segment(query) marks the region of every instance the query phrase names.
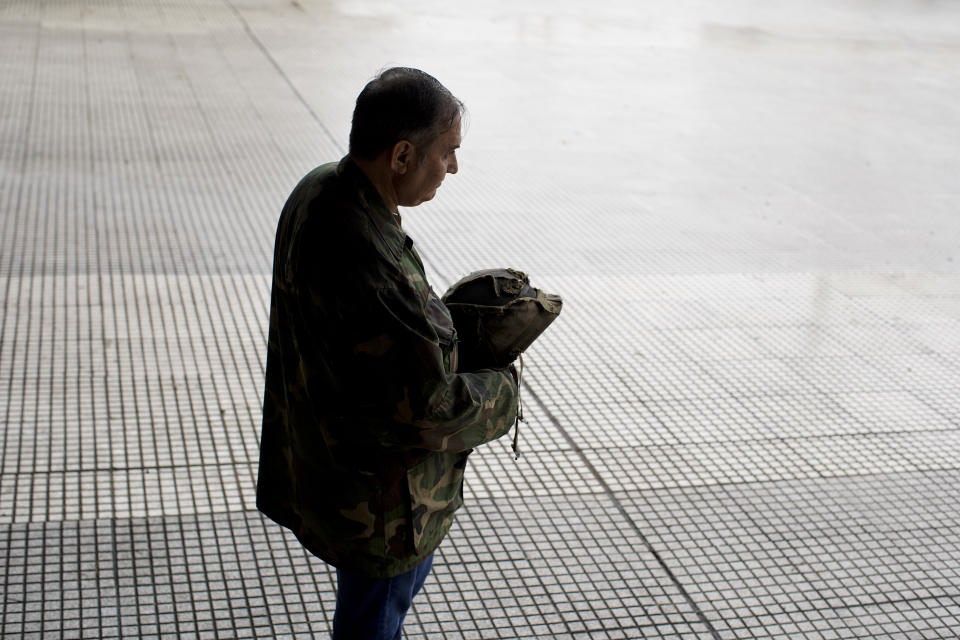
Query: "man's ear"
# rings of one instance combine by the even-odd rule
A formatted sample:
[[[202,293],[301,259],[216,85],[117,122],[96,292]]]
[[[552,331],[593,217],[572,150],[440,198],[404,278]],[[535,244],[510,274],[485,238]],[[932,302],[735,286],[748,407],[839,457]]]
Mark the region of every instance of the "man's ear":
[[[415,160],[415,148],[413,144],[406,140],[400,140],[392,147],[390,159],[391,161],[391,169],[397,174],[404,174],[407,170],[412,168]]]

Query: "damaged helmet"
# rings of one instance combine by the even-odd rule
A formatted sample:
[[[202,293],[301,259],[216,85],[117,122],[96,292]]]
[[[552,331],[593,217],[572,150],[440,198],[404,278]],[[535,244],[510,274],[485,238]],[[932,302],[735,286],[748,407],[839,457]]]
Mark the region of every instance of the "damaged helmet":
[[[451,315],[459,338],[459,370],[474,371],[485,368],[501,368],[510,365],[547,328],[560,313],[563,299],[558,295],[546,293],[530,286],[527,274],[513,269],[491,269],[473,272],[452,285],[441,298]]]

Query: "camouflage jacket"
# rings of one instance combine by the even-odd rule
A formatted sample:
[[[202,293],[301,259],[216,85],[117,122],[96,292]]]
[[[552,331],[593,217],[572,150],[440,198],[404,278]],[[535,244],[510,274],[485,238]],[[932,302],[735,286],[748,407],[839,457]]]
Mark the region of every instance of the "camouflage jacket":
[[[378,577],[393,576],[413,568],[438,546],[462,503],[463,474],[471,448],[507,433],[515,418],[517,389],[512,375],[506,369],[456,373],[456,335],[450,315],[426,281],[423,265],[411,241],[361,170],[348,158],[313,169],[293,191],[281,215],[276,235],[257,498],[258,509],[293,532],[307,549],[332,565]]]

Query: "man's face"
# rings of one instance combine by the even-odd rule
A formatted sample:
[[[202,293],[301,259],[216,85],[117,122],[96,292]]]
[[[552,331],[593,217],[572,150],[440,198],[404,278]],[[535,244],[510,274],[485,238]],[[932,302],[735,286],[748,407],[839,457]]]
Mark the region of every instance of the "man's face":
[[[461,124],[459,116],[447,131],[441,133],[429,148],[422,160],[414,163],[411,170],[403,174],[397,182],[398,205],[409,207],[416,206],[433,198],[447,173],[455,174],[458,169],[456,153],[461,141]]]

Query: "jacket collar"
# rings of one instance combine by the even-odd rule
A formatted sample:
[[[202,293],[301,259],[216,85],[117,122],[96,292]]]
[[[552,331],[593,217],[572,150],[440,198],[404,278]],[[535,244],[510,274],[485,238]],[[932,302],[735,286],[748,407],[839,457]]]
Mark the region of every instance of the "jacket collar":
[[[402,220],[400,214],[394,213],[388,209],[376,188],[366,175],[348,155],[342,158],[338,164],[338,173],[355,188],[359,200],[371,223],[381,236],[398,259],[405,248],[413,246],[413,241],[404,231],[401,226]]]

